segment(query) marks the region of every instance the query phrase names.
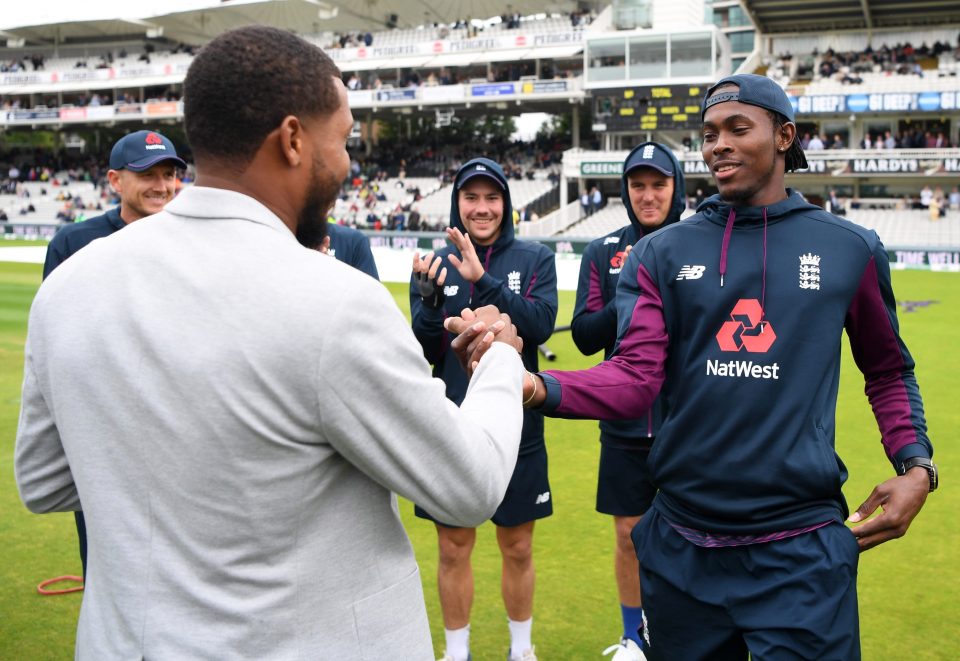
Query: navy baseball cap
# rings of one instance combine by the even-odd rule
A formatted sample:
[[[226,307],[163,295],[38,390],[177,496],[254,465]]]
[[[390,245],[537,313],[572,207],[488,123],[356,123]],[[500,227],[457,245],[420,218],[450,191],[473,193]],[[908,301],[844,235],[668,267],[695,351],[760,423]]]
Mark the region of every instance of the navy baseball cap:
[[[668,177],[673,177],[675,173],[673,161],[665,152],[654,143],[651,142],[640,145],[630,153],[624,167],[623,172],[624,176],[636,169],[643,167],[648,167],[653,169]]]
[[[494,172],[488,167],[482,163],[475,163],[460,172],[455,186],[457,190],[461,189],[469,179],[479,176],[483,176],[488,178],[493,181],[500,190],[504,189],[503,184]]]
[[[173,161],[176,166],[184,169],[188,166],[177,154],[173,143],[159,132],[144,130],[128,134],[117,141],[112,149],[109,161],[109,168],[116,170],[125,169],[137,172],[141,172],[163,161]]]
[[[770,78],[754,74],[736,74],[722,79],[708,89],[705,95],[701,110],[701,122],[707,109],[720,103],[735,101],[760,107],[780,114],[790,122],[795,124],[795,111],[784,90]],[[805,155],[796,136],[785,154],[787,172],[808,167]],[[726,85],[737,86],[737,90],[729,89],[714,93],[714,90]]]

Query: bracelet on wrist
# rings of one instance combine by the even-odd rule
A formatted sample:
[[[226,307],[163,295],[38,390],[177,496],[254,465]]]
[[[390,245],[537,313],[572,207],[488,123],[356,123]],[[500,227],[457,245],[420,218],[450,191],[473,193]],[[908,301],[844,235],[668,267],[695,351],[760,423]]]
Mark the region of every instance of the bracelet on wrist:
[[[523,407],[527,407],[531,403],[535,397],[537,393],[537,379],[535,375],[529,371],[525,372],[530,376],[533,384],[533,390],[529,398],[526,399],[522,404]]]

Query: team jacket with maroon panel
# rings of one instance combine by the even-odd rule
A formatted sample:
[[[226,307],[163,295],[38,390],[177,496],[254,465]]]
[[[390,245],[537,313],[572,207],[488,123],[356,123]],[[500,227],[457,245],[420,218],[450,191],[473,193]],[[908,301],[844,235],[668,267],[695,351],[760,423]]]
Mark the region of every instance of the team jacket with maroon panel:
[[[447,397],[459,405],[466,395],[469,379],[449,346],[453,336],[442,327],[445,317],[459,315],[464,308],[476,308],[492,304],[509,315],[524,343],[521,357],[526,368],[535,372],[538,368],[538,345],[544,343],[552,334],[557,317],[558,301],[556,264],[553,252],[543,244],[515,239],[512,217],[512,206],[508,183],[499,165],[489,159],[479,158],[467,162],[461,167],[461,171],[481,162],[505,188],[503,216],[500,235],[491,246],[473,245],[484,268],[484,274],[475,284],[465,280],[449,260],[450,253],[462,258],[459,250],[452,246],[443,247],[434,254],[442,258],[447,274],[444,284],[445,301],[440,308],[434,309],[424,304],[416,286],[411,279],[410,301],[413,332],[423,349],[426,359],[433,364],[433,375],[445,381]],[[526,454],[537,450],[544,445],[544,423],[542,413],[532,409],[525,409],[519,453]],[[454,185],[451,197],[450,226],[467,231],[460,215],[457,190]]]
[[[625,259],[626,250],[652,231],[644,229],[631,206],[628,188],[628,179],[625,173],[621,178],[621,196],[630,223],[589,243],[582,256],[574,311],[571,326],[572,337],[578,349],[587,356],[603,350],[605,358],[609,358],[613,351],[617,337],[616,289]],[[600,441],[607,446],[625,449],[649,447],[658,430],[662,417],[660,404],[656,402],[645,412],[634,420],[600,420]],[[633,153],[645,148],[657,149],[669,156],[674,166],[674,195],[669,213],[661,228],[677,222],[686,208],[685,185],[681,166],[672,152],[655,143],[647,142],[635,147],[623,162],[629,162]]]
[[[763,534],[845,519],[849,512],[840,489],[848,474],[835,449],[835,413],[839,379],[842,329],[846,329],[855,361],[863,374],[885,452],[895,466],[911,456],[933,456],[912,359],[900,336],[886,253],[875,233],[829,214],[790,190],[788,199],[765,208],[729,207],[715,195],[704,202],[695,216],[643,239],[627,258],[618,288],[618,342],[613,357],[592,369],[574,372],[544,372],[548,395],[542,411],[556,417],[616,419],[633,417],[661,394],[666,414],[649,458],[650,473],[660,491],[653,505],[672,522],[702,531],[724,534]]]

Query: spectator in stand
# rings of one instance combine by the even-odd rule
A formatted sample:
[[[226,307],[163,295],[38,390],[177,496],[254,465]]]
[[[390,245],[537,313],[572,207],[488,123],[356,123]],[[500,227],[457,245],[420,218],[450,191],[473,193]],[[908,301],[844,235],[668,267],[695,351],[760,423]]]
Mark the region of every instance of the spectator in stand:
[[[839,133],[833,135],[833,140],[830,146],[831,149],[844,149],[845,145]]]
[[[934,196],[933,192],[929,185],[925,185],[920,192],[920,205],[924,208],[929,208]]]
[[[421,215],[417,207],[413,206],[410,211],[407,221],[407,226],[410,231],[421,231]]]
[[[831,188],[829,192],[828,200],[829,204],[827,211],[836,215],[841,216],[845,216],[845,210],[843,205],[837,194],[836,190]]]
[[[825,149],[824,143],[818,134],[815,134],[810,138],[807,149],[811,151],[817,151]]]
[[[954,185],[948,197],[949,205],[950,210],[960,210],[960,187]]]
[[[887,130],[884,135],[884,140],[883,145],[885,149],[895,149],[897,146],[897,142],[893,135],[891,131]]]
[[[580,203],[585,216],[588,217],[592,215],[593,211],[591,203],[591,196],[590,191],[585,189],[581,196]]]
[[[592,213],[595,213],[601,209],[603,200],[602,195],[597,186],[594,186],[591,191],[591,201]]]
[[[930,221],[938,221],[946,213],[942,210],[943,204],[943,197],[931,196],[928,208],[929,212]]]

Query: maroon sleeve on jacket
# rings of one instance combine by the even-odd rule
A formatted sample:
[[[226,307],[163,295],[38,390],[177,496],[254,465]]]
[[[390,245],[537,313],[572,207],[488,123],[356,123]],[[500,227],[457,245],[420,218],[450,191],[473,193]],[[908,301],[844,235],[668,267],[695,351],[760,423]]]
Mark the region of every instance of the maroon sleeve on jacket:
[[[633,297],[631,321],[626,331],[619,339],[617,348],[611,358],[590,369],[564,372],[548,371],[544,373],[556,381],[560,389],[559,405],[550,410],[550,393],[543,413],[556,417],[596,419],[630,419],[639,417],[650,408],[662,385],[668,340],[664,322],[662,300],[659,292],[646,268],[641,264],[637,270],[636,285],[631,286],[622,278],[617,294],[617,307],[622,310],[629,302],[620,299]]]
[[[926,446],[928,457],[932,449],[926,435],[926,427],[921,398],[914,374],[914,361],[899,335],[896,307],[886,264],[878,266],[875,254],[867,264],[855,295],[848,310],[845,325],[854,358],[865,379],[865,390],[879,427],[886,453],[891,459],[906,446],[918,443]]]

